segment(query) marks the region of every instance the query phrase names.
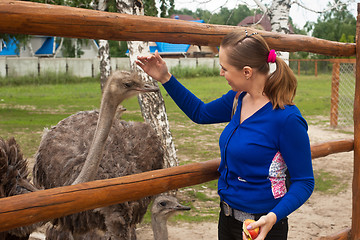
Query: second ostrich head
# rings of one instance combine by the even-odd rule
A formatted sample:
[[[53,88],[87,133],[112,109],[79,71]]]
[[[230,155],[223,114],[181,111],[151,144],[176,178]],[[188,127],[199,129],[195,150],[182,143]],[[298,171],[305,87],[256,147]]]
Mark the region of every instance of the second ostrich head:
[[[156,240],[168,240],[168,236],[167,223],[168,218],[177,212],[180,211],[190,210],[190,207],[183,205],[179,203],[178,199],[170,195],[160,195],[155,198],[151,210],[152,215],[151,217],[152,221],[151,221],[154,238]]]
[[[77,184],[82,182],[86,182],[94,180],[102,155],[106,140],[108,136],[117,108],[122,101],[140,93],[159,91],[159,88],[155,86],[151,86],[142,82],[140,78],[136,73],[132,73],[125,71],[114,71],[109,77],[105,86],[102,98],[100,109],[99,117],[93,140],[87,157],[83,167],[79,175],[72,184]]]

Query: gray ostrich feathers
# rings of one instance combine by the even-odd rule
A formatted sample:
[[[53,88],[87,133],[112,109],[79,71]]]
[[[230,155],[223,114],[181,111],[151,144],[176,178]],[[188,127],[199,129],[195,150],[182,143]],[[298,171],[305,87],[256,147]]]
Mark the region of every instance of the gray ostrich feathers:
[[[0,137],[0,198],[8,197],[27,193],[36,191],[37,189],[32,185],[28,176],[29,174],[27,164],[27,160],[23,158],[23,155],[19,146],[13,136],[6,141]],[[5,232],[0,232],[0,239],[5,240],[10,240],[8,239],[17,240],[28,239],[30,234],[38,227],[41,226],[41,223],[37,223],[32,225],[21,227]]]
[[[84,111],[73,115],[61,121],[54,127],[44,133],[39,147],[35,156],[36,162],[33,170],[35,183],[37,187],[51,188],[95,180],[113,178],[163,168],[163,149],[157,133],[147,123],[118,121],[113,121],[118,105],[125,99],[141,92],[157,91],[158,88],[148,86],[141,82],[136,75],[121,71],[117,71],[110,76],[104,90],[100,111]],[[54,219],[52,228],[47,230],[47,239],[93,239],[132,240],[136,239],[135,227],[142,219],[153,197],[147,197],[137,201],[127,202]]]

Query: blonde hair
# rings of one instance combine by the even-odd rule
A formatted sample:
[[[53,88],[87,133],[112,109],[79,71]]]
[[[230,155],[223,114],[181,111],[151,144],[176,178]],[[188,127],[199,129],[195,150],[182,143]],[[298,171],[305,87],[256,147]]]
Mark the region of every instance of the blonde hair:
[[[220,46],[229,49],[227,57],[229,64],[230,64],[240,70],[247,66],[256,69],[263,74],[269,74],[270,69],[268,61],[268,57],[270,52],[270,49],[264,38],[255,32],[248,30],[246,31],[235,31],[228,34],[224,37]],[[275,64],[276,62],[276,70],[270,74],[265,84],[263,92],[270,100],[274,109],[279,108],[284,109],[285,105],[294,105],[293,100],[296,94],[297,82],[295,75],[286,63],[281,58],[276,57]]]

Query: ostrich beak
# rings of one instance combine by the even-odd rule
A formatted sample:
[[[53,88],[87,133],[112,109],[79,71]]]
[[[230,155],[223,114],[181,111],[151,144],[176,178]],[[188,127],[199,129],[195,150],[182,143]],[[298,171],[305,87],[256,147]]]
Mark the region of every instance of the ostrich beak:
[[[180,211],[186,211],[191,210],[191,208],[187,206],[179,204],[179,206],[178,204],[175,208],[175,210]]]
[[[125,107],[121,106],[118,108],[119,111],[124,112],[127,110]]]
[[[140,92],[154,92],[159,91],[159,87],[148,84],[146,84],[141,88],[136,89]]]

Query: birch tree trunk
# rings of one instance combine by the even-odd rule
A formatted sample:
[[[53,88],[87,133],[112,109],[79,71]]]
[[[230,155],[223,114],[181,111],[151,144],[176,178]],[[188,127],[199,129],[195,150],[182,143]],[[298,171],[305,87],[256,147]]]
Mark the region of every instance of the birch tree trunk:
[[[165,168],[179,165],[176,156],[176,152],[166,112],[164,100],[160,92],[154,93],[140,94],[138,99],[142,114],[146,122],[148,122],[158,133],[162,140],[162,144],[164,149],[164,164]],[[131,69],[138,72],[144,82],[157,86],[157,82],[150,77],[148,75],[138,68],[135,62],[138,56],[150,55],[148,42],[134,41],[127,41],[128,45]],[[141,0],[116,0],[117,8],[119,13],[123,13],[137,15],[144,15],[143,5]]]
[[[27,43],[26,44],[29,50],[29,53],[31,57],[34,57],[35,55],[33,50],[32,45],[30,41],[31,40],[27,41]]]
[[[289,14],[291,6],[291,0],[273,0],[273,1],[270,8],[268,12],[270,19],[272,30],[272,32],[276,32],[281,33],[288,34],[290,33],[289,26]],[[289,52],[278,52],[278,54],[288,65],[289,63]]]
[[[111,73],[111,63],[109,45],[108,40],[99,40],[99,48],[98,52],[100,60],[100,80],[101,90],[103,93],[103,90],[107,80]],[[98,5],[98,10],[103,11],[105,11],[107,7],[107,0],[99,0]]]
[[[75,53],[74,52],[75,56],[73,57],[78,58],[78,39],[74,39],[74,43]]]
[[[56,58],[58,54],[59,54],[61,50],[63,45],[64,39],[65,38],[61,37],[60,43],[53,56],[53,58]]]
[[[289,26],[289,14],[291,6],[291,0],[273,0],[271,5],[269,9],[265,5],[264,6],[260,0],[254,0],[254,1],[263,12],[269,16],[272,30],[270,31],[274,32],[278,32],[281,33],[288,34],[290,33]],[[278,56],[282,58],[288,65],[289,63],[289,53],[287,52],[277,52]]]

